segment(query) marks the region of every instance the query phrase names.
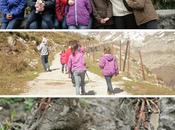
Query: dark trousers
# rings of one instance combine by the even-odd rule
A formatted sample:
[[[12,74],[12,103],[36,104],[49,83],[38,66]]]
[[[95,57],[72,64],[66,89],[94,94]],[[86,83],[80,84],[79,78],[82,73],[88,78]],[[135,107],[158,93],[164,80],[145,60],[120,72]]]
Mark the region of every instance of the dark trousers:
[[[122,16],[114,16],[113,18],[114,26],[113,24],[114,28],[115,29],[137,29],[138,28],[136,22],[135,18],[133,14],[128,14],[130,15]]]
[[[65,69],[66,65],[65,67],[65,64],[62,64],[62,73],[64,73]]]
[[[42,55],[41,58],[42,63],[44,70],[45,71],[49,71],[50,70],[48,60],[48,55]]]
[[[113,89],[111,80],[112,78],[112,76],[105,76],[105,78],[107,85],[107,90],[109,93],[113,93]]]
[[[158,21],[157,20],[153,20],[151,21],[150,21],[139,26],[140,29],[158,29]]]
[[[66,22],[66,17],[64,17],[63,21],[60,22],[56,19],[58,18],[55,18],[54,25],[55,29],[67,29],[68,28]]]
[[[33,10],[30,15],[29,14],[26,26],[27,29],[50,29],[54,28],[52,15],[48,13],[42,13],[44,14],[37,13],[36,14]]]
[[[22,20],[18,20],[14,19],[15,20],[12,20],[8,22],[3,22],[1,28],[2,29],[19,29],[20,24],[21,26]]]

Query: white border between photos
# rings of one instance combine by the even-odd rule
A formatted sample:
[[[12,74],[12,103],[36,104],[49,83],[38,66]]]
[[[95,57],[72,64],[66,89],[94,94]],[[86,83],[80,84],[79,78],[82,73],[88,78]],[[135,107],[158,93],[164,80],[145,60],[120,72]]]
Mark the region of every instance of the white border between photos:
[[[141,32],[139,31],[146,32],[174,32],[175,35],[175,29],[139,29],[141,30],[135,29],[102,29],[88,29],[80,30],[62,29],[40,29],[36,30],[24,29],[18,29],[12,30],[14,29],[11,29],[7,30],[0,30],[0,33],[5,32],[79,32],[77,33],[86,32]],[[166,98],[175,97],[175,95],[121,95],[117,96],[113,95],[112,96],[106,95],[86,95],[88,96],[80,95],[67,95],[63,96],[57,95],[58,96],[48,95],[15,95],[0,95],[0,98],[41,98],[45,97],[58,98],[145,98],[143,97],[152,98]]]

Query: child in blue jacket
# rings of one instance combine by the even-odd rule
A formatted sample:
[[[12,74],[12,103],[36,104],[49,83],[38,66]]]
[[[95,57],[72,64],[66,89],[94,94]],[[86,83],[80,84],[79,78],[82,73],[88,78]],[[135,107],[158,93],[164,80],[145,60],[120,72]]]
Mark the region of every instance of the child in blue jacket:
[[[21,23],[24,18],[24,13],[26,5],[26,0],[0,0],[0,10],[2,14],[2,21],[1,19],[2,24],[1,29],[18,29],[21,24]]]

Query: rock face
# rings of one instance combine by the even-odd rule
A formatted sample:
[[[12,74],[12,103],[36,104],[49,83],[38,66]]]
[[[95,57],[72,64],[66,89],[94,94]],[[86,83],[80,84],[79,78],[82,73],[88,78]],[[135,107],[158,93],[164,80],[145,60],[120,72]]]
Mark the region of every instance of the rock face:
[[[175,27],[175,10],[157,10],[157,12],[159,16],[159,28],[162,29],[174,29]]]
[[[161,101],[161,109],[160,120],[160,124],[158,130],[174,130],[175,128],[175,98],[162,98]]]
[[[135,119],[135,112],[131,103],[132,99],[98,99],[93,99],[54,99],[51,105],[39,126],[38,130],[130,130],[133,128]]]

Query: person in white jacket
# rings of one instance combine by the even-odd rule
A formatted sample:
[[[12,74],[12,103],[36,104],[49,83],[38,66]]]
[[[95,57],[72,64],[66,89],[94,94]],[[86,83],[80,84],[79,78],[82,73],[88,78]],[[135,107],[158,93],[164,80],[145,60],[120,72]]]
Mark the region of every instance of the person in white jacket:
[[[128,11],[124,4],[123,0],[110,0],[112,4],[113,12],[113,17],[114,29],[134,29],[138,28],[136,22],[134,15],[132,11]]]
[[[48,58],[49,54],[48,39],[45,37],[43,37],[43,39],[41,43],[37,48],[39,51],[41,56],[41,60],[43,65],[44,71],[49,72],[47,71],[51,71],[49,65]]]

